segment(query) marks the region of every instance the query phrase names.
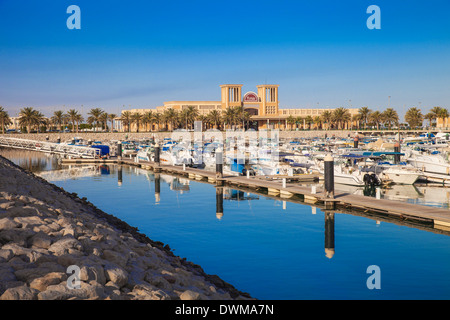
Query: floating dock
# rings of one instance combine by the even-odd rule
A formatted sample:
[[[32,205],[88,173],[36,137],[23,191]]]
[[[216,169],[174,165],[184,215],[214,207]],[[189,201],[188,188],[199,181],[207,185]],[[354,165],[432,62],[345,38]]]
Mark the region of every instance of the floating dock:
[[[339,209],[357,211],[364,214],[381,216],[409,223],[418,224],[450,232],[450,211],[446,209],[425,206],[392,200],[375,198],[357,195],[336,191],[333,199],[325,197],[324,189],[318,186],[301,186],[297,184],[287,184],[285,180],[292,179],[299,183],[315,181],[319,178],[315,175],[280,176],[281,179],[269,179],[262,176],[237,176],[225,175],[218,179],[215,172],[189,167],[165,165],[158,165],[154,162],[142,161],[138,162],[134,159],[123,158],[122,160],[114,159],[103,160],[99,159],[63,159],[62,163],[80,164],[85,163],[114,163],[118,164],[136,166],[149,170],[184,176],[190,179],[223,186],[242,188],[259,192],[264,191],[269,195],[286,199],[295,198],[307,203],[329,210],[335,210]]]

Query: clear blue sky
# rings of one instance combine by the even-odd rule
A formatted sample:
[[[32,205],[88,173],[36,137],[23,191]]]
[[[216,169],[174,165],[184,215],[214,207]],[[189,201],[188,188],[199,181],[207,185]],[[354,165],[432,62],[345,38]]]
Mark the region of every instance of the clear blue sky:
[[[412,1],[395,0],[289,1],[236,1],[179,1],[29,0],[0,0],[0,104],[14,117],[21,107],[32,106],[49,115],[58,109],[83,108],[84,115],[91,107],[99,107],[110,113],[117,113],[124,108],[153,108],[171,100],[220,100],[220,83],[244,83],[244,91],[254,91],[257,84],[279,84],[280,107],[355,107],[368,106],[374,110],[386,108],[391,95],[390,105],[403,114],[406,108],[420,105],[424,112],[434,106],[450,107],[450,0]],[[81,8],[81,30],[68,30],[66,8],[73,3]],[[373,3],[381,8],[381,30],[368,30],[366,8]]]

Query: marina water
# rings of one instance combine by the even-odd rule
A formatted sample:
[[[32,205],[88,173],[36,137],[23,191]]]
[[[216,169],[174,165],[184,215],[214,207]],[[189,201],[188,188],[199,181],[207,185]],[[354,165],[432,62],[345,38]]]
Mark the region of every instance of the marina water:
[[[428,230],[345,213],[325,213],[320,209],[304,204],[285,202],[280,198],[275,198],[224,188],[223,216],[216,214],[216,188],[210,184],[185,180],[164,174],[156,175],[149,171],[133,167],[112,165],[94,166],[61,166],[56,158],[33,152],[0,150],[0,154],[70,192],[86,198],[102,210],[119,218],[154,240],[169,244],[175,254],[199,265],[209,274],[216,274],[239,289],[259,299],[450,299],[450,240],[449,233]],[[425,205],[448,207],[445,188],[440,188],[441,196],[427,200],[426,194],[436,193],[425,187],[391,192],[401,201],[411,201]],[[371,274],[367,270],[372,264],[380,268],[380,289],[368,289],[367,282]],[[417,192],[419,196],[411,200],[407,192]]]

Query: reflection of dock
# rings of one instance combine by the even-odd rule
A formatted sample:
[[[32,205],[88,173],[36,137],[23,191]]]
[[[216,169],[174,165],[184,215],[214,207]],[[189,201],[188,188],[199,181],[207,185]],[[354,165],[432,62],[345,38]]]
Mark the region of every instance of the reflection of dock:
[[[295,197],[299,198],[306,203],[323,207],[330,210],[343,209],[347,209],[359,211],[369,215],[374,214],[388,217],[407,222],[431,226],[435,228],[450,230],[450,213],[448,209],[432,207],[385,199],[379,199],[358,195],[353,195],[346,192],[336,191],[334,199],[326,198],[323,190],[296,184],[286,184],[282,181],[268,181],[253,177],[237,176],[223,176],[223,178],[218,179],[215,172],[199,169],[179,166],[161,165],[152,162],[144,161],[136,162],[132,159],[122,159],[119,163],[140,167],[144,169],[178,175],[201,182],[213,183],[219,185],[224,185],[234,188],[245,188],[257,193],[263,191],[268,195],[288,199]]]
[[[42,171],[35,174],[49,181],[62,181],[72,179],[76,179],[86,177],[97,176],[101,174],[99,167],[93,166],[87,166],[83,167],[74,167],[65,169],[57,170],[46,171]]]

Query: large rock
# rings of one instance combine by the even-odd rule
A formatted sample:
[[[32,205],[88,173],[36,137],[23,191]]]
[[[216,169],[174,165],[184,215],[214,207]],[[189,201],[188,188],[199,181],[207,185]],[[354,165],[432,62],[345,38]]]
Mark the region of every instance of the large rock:
[[[14,220],[17,223],[21,225],[22,225],[23,228],[30,228],[35,225],[40,225],[44,224],[44,222],[40,217],[36,216],[31,216],[27,217],[15,217]]]
[[[14,221],[12,218],[6,217],[7,218],[0,219],[0,230],[11,229],[20,227],[20,224]]]
[[[67,286],[66,282],[62,282],[57,285],[52,285],[48,286],[46,290],[38,294],[38,300],[58,300],[79,299],[84,300],[101,299],[105,299],[106,295],[104,290],[102,286],[94,281],[88,283],[84,282],[80,282],[80,288],[76,289],[72,289]]]
[[[133,290],[132,293],[136,300],[169,300],[171,299],[169,295],[169,294],[162,290],[157,288],[150,285],[136,285]]]
[[[180,295],[180,299],[183,300],[198,300],[200,297],[200,293],[192,291],[193,290],[186,290]]]
[[[0,263],[3,262],[10,260],[14,255],[12,251],[13,250],[5,249],[0,249]]]
[[[37,298],[39,291],[37,290],[23,285],[23,286],[16,287],[7,289],[0,297],[0,300],[37,300]]]
[[[102,265],[98,264],[83,264],[83,265],[80,270],[80,280],[83,281],[89,282],[90,281],[95,281],[101,285],[105,285],[107,281],[105,273]]]
[[[38,248],[47,249],[51,246],[52,242],[52,240],[50,236],[43,232],[39,232],[33,236],[29,239],[29,245],[35,248]]]
[[[47,289],[48,286],[58,284],[67,279],[67,275],[65,273],[61,272],[51,272],[42,277],[37,278],[32,281],[31,280],[30,287],[39,291],[43,291]]]
[[[105,273],[106,277],[107,280],[111,281],[116,284],[120,287],[122,287],[127,284],[128,280],[128,273],[117,265],[110,264],[106,264],[104,268]]]
[[[81,243],[77,240],[71,237],[67,237],[67,238],[62,239],[55,242],[48,248],[48,250],[58,256],[61,255],[66,254],[71,252],[70,248],[71,249],[80,250],[81,252],[82,248],[82,247]]]

